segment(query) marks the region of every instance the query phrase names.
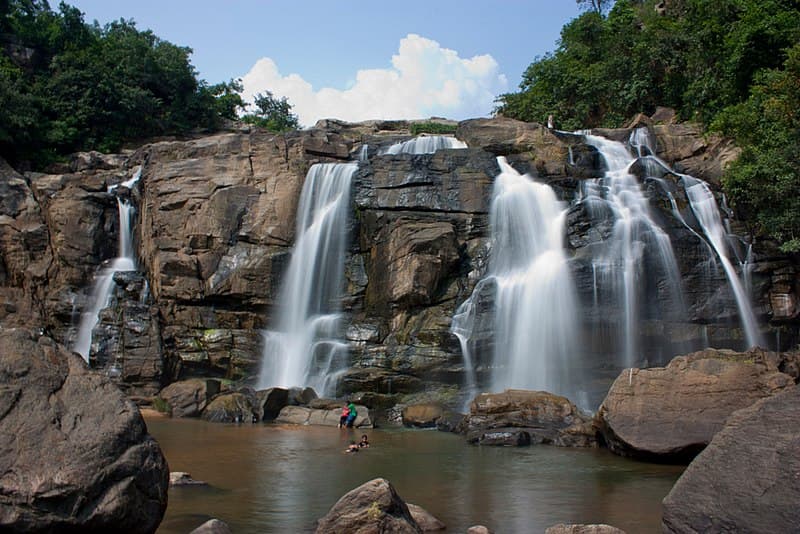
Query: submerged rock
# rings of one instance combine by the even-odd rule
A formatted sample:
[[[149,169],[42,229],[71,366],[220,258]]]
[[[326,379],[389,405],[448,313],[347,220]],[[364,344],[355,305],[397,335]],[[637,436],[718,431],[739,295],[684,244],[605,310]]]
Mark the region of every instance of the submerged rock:
[[[579,409],[566,398],[546,392],[510,389],[498,394],[482,393],[471,402],[470,412],[459,425],[459,431],[467,436],[468,442],[483,445],[512,445],[549,444],[560,446],[591,447],[597,446],[595,430],[589,417],[581,413]]]
[[[704,448],[722,427],[730,414],[759,400],[794,386],[794,381],[790,376],[779,371],[776,361],[763,351],[755,350],[745,353],[709,349],[674,358],[666,368],[634,369],[623,371],[612,386],[597,415],[598,425],[610,450],[620,455],[667,461],[688,461]]]
[[[169,486],[203,486],[208,484],[205,481],[195,480],[188,472],[170,472],[169,479]]]
[[[326,516],[320,519],[315,532],[319,534],[337,534],[346,532],[377,533],[416,534],[424,532],[413,518],[407,506],[387,480],[379,478],[365,483],[344,495],[331,509]]]
[[[149,435],[139,411],[106,376],[88,370],[83,360],[46,337],[36,338],[25,329],[0,331],[0,474],[0,530],[50,532],[154,532],[166,510],[169,469],[159,446]]]
[[[408,508],[414,521],[419,525],[423,532],[436,532],[446,530],[446,525],[422,507],[411,503],[407,503]]]
[[[609,525],[603,524],[557,524],[546,529],[545,534],[625,534],[625,531]]]
[[[783,393],[763,399],[752,405],[733,413],[705,450],[692,462],[663,501],[663,533],[708,532],[755,532],[764,533],[797,532],[800,519],[800,390],[797,386]]]
[[[190,534],[232,534],[232,531],[229,526],[225,522],[218,519],[212,519],[207,521],[195,529],[190,532]]]

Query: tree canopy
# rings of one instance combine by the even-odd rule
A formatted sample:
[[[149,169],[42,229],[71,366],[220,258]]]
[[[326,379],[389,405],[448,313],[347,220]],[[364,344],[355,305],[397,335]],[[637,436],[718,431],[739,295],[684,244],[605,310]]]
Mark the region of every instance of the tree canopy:
[[[14,163],[26,161],[32,166],[41,167],[66,154],[79,150],[116,151],[123,143],[163,135],[178,135],[197,130],[215,130],[226,119],[236,119],[244,106],[241,83],[237,79],[212,85],[199,78],[190,61],[191,49],[170,43],[147,31],[138,30],[132,20],[121,19],[104,26],[85,23],[81,11],[62,2],[55,12],[45,0],[0,0],[0,155]]]
[[[673,107],[684,120],[695,120],[736,139],[743,150],[742,157],[728,170],[723,184],[735,208],[757,222],[753,232],[776,239],[786,251],[800,251],[800,200],[800,163],[790,148],[798,142],[798,119],[789,102],[798,102],[797,91],[800,75],[796,67],[800,37],[800,3],[794,0],[617,0],[605,16],[602,2],[577,1],[590,8],[564,26],[556,51],[535,59],[523,75],[519,91],[499,96],[498,113],[523,120],[543,122],[552,113],[559,127],[566,129],[619,126],[638,112],[652,113],[657,106]]]

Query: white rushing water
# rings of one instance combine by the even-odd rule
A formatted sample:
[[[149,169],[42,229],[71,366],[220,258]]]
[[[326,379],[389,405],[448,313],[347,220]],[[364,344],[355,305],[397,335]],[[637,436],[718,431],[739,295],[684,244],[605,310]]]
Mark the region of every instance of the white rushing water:
[[[469,300],[460,306],[454,318],[451,330],[461,342],[468,374],[473,371],[469,341],[474,325],[474,302],[484,283],[491,281],[495,284],[495,347],[492,363],[491,390],[498,391],[509,388],[544,390],[564,395],[574,399],[580,397],[572,371],[578,332],[575,323],[577,308],[572,282],[563,248],[564,225],[566,210],[551,188],[517,172],[503,158],[499,157],[500,172],[495,181],[490,217],[492,241],[492,255],[487,278],[479,283]]]
[[[117,198],[119,223],[118,255],[104,268],[96,275],[91,294],[89,307],[82,312],[75,341],[72,349],[83,357],[88,363],[91,349],[92,332],[98,321],[100,311],[108,306],[109,300],[114,286],[113,277],[116,272],[137,270],[133,248],[132,229],[132,216],[135,209],[128,199]],[[135,171],[130,179],[117,185],[108,186],[107,192],[112,193],[121,185],[131,189],[141,176],[142,168],[140,165]]]
[[[620,303],[623,314],[619,336],[623,349],[623,365],[627,367],[636,366],[642,358],[638,344],[638,324],[640,317],[640,288],[645,275],[644,267],[647,254],[653,258],[667,281],[673,301],[671,305],[675,313],[682,312],[684,307],[679,271],[669,237],[651,216],[648,200],[644,194],[637,179],[628,169],[637,158],[631,154],[625,144],[597,136],[585,134],[586,142],[597,149],[605,161],[607,169],[602,179],[582,181],[581,197],[577,201],[584,204],[590,217],[597,221],[610,216],[613,221],[612,234],[594,255],[592,266],[595,276],[595,293],[605,293],[597,289],[597,284],[601,284],[609,294],[609,298]],[[643,155],[650,152],[646,148],[646,135],[635,129],[630,143]]]
[[[352,176],[357,168],[357,163],[341,164],[316,164],[309,169],[303,188],[297,214],[296,238],[289,267],[285,275],[276,316],[278,320],[273,329],[264,332],[265,344],[258,387],[312,387],[321,395],[326,394],[335,383],[338,374],[346,368],[347,345],[336,338],[340,329],[339,300],[342,294],[343,274],[347,235],[346,230],[350,207],[350,185]]]
[[[433,135],[422,135],[406,141],[393,144],[382,153],[391,155],[402,154],[431,154],[441,149],[463,149],[467,148],[467,144],[451,136]]]
[[[708,185],[705,182],[683,174],[682,179],[691,208],[704,233],[718,256],[735,298],[748,347],[763,345],[756,320],[749,300],[749,296],[738,276],[728,256],[728,248],[726,244],[726,233],[717,203]]]

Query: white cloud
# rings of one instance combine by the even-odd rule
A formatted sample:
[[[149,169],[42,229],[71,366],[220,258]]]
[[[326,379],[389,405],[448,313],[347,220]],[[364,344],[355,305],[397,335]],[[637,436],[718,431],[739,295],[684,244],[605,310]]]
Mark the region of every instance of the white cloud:
[[[288,98],[302,125],[311,126],[321,118],[336,118],[348,121],[358,121],[372,119],[414,119],[440,116],[455,119],[485,116],[492,111],[495,96],[507,90],[507,81],[493,57],[487,54],[465,59],[459,57],[456,51],[441,47],[437,42],[412,33],[401,39],[398,53],[392,56],[392,69],[360,69],[347,89],[323,88],[316,90],[298,74],[282,75],[274,61],[267,57],[260,59],[242,79],[244,88],[243,97],[250,102],[255,94],[269,90],[276,96]]]

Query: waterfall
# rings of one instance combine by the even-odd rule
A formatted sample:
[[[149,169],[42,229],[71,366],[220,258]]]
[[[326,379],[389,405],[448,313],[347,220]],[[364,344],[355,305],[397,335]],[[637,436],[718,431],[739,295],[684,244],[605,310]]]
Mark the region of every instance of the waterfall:
[[[118,255],[104,268],[96,275],[91,294],[90,306],[82,312],[75,341],[72,350],[80,354],[88,364],[91,348],[92,332],[98,321],[100,311],[108,306],[109,301],[113,287],[113,277],[116,272],[137,270],[133,248],[132,229],[132,216],[134,212],[134,208],[129,199],[124,199],[117,197],[119,225]],[[107,193],[113,193],[120,185],[130,189],[141,177],[142,167],[138,166],[130,179],[116,185],[108,186]]]
[[[474,323],[474,300],[484,284],[491,280],[495,285],[495,347],[492,363],[491,389],[496,391],[511,388],[543,390],[578,398],[577,378],[572,372],[576,344],[575,318],[578,310],[567,263],[562,244],[566,211],[549,186],[535,182],[526,175],[520,175],[502,157],[498,157],[501,173],[496,177],[490,214],[492,253],[488,276],[477,285],[471,298],[460,306],[455,316],[451,330],[463,342],[465,366],[473,364],[469,343]]]
[[[329,391],[346,367],[347,345],[337,339],[340,317],[338,306],[342,291],[347,234],[346,230],[350,207],[350,181],[357,167],[357,163],[341,164],[316,164],[309,169],[302,191],[297,215],[296,240],[281,292],[275,328],[264,332],[265,342],[259,388],[274,386],[288,387],[311,386],[322,395]]]
[[[651,216],[648,201],[634,175],[629,172],[629,168],[636,158],[630,154],[625,144],[585,133],[586,142],[597,149],[605,161],[607,169],[602,179],[584,181],[578,202],[583,203],[593,221],[609,218],[613,221],[611,235],[593,258],[592,268],[600,283],[609,287],[611,299],[620,303],[622,312],[621,344],[623,348],[623,365],[627,367],[635,366],[642,359],[638,344],[638,327],[640,316],[641,287],[645,278],[645,261],[650,253],[664,275],[673,301],[672,311],[676,315],[684,309],[680,275],[669,237]],[[631,139],[631,144],[639,154],[648,155],[651,151],[648,147],[646,135],[635,129]]]
[[[683,174],[682,178],[687,197],[690,203],[691,209],[717,255],[729,282],[736,301],[741,321],[745,334],[748,347],[763,345],[758,329],[758,325],[752,310],[746,290],[740,281],[728,256],[725,238],[726,234],[718,206],[707,183]]]
[[[451,136],[433,135],[424,135],[402,142],[396,143],[387,148],[383,153],[391,155],[402,154],[431,154],[441,149],[463,149],[467,148],[467,144]]]

